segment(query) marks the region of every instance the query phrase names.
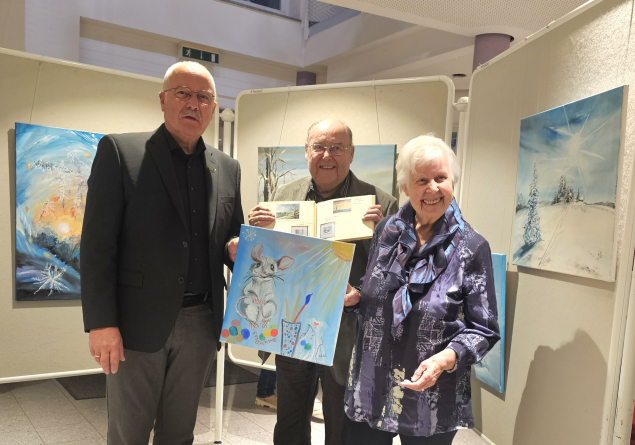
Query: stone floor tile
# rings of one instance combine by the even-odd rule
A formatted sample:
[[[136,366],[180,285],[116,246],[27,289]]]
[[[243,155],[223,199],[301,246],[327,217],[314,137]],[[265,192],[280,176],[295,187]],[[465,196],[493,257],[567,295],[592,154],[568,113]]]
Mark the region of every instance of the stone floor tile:
[[[7,432],[3,432],[0,436],[0,445],[44,445],[44,443],[34,429],[32,426],[29,430],[21,431]]]
[[[86,421],[85,423],[73,425],[66,425],[54,427],[40,428],[36,430],[40,436],[44,441],[46,445],[75,441],[94,439],[98,439],[102,437],[92,425]]]
[[[107,445],[107,443],[105,439],[101,438],[96,438],[94,439],[82,440],[78,441],[64,442],[63,445]]]
[[[70,408],[75,409],[72,403],[67,398],[61,397],[63,398],[43,399],[30,399],[30,398],[22,400],[19,403],[21,407],[27,415],[35,414],[43,412],[49,412],[57,410],[69,409]]]
[[[29,431],[33,429],[32,425],[27,416],[23,413],[19,413],[15,415],[0,415],[0,435],[11,432],[18,432]]]
[[[36,413],[29,413],[27,415],[32,424],[36,429],[41,428],[51,427],[65,425],[69,425],[85,423],[87,420],[73,405],[69,404],[69,406],[59,408],[40,411]]]
[[[41,380],[39,381],[32,381],[8,384],[11,388],[12,393],[19,403],[20,402],[31,400],[40,400],[61,398],[65,398],[65,396],[51,380]]]

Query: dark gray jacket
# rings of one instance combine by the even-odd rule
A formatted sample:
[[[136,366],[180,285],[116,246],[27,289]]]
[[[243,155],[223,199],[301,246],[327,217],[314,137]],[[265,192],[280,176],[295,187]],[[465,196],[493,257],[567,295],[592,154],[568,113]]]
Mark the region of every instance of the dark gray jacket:
[[[336,381],[342,385],[346,384],[352,350],[357,337],[357,315],[352,313],[343,313],[339,331],[333,364],[331,370]],[[396,198],[380,189],[358,179],[351,171],[351,180],[347,196],[375,195],[377,204],[381,205],[384,216],[392,215],[398,211],[398,203]],[[277,188],[272,197],[272,201],[298,201],[305,200],[311,183],[311,177],[308,176]],[[365,272],[370,248],[370,240],[354,241],[356,246],[349,281],[354,286],[358,285]]]
[[[163,131],[160,127],[156,132],[105,135],[100,141],[89,178],[80,254],[82,304],[85,330],[104,327],[118,327],[122,335],[124,347],[135,351],[156,352],[164,345],[174,325],[182,303],[189,262],[189,234],[180,191],[168,144]],[[211,288],[210,306],[213,310],[217,338],[219,338],[223,317],[223,290],[225,283],[222,264],[233,265],[225,252],[225,245],[233,236],[238,236],[243,219],[240,192],[240,168],[238,162],[208,145],[205,153],[209,227],[209,249]]]

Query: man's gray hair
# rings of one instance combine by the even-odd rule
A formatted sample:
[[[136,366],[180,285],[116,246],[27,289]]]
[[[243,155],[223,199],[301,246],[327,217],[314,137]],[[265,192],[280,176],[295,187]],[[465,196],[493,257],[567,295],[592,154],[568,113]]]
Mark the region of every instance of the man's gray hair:
[[[410,174],[415,172],[417,168],[439,158],[441,156],[447,156],[451,172],[453,184],[455,185],[459,180],[461,171],[457,157],[450,147],[441,139],[429,134],[417,137],[408,142],[399,152],[396,166],[398,187],[402,190],[405,190],[404,186],[408,184]]]
[[[164,76],[163,83],[163,90],[166,90],[170,79],[174,71],[178,68],[184,68],[188,70],[205,74],[205,73],[209,76],[212,86],[213,93],[214,97],[214,102],[217,103],[218,99],[215,84],[213,77],[207,68],[201,64],[195,61],[181,61],[176,63],[169,67]]]
[[[349,137],[350,145],[354,145],[353,142],[353,136],[352,131],[349,126],[344,123],[343,121],[335,119],[322,119],[312,124],[309,128],[307,132],[307,136],[306,140],[307,144],[310,138],[311,132],[315,126],[323,122],[327,121],[341,123],[339,124],[343,125]]]

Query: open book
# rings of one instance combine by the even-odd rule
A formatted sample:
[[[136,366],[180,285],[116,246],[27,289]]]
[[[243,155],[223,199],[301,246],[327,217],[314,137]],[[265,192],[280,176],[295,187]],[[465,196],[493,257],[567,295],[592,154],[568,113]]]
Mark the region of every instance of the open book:
[[[330,240],[351,241],[372,238],[375,223],[371,221],[361,221],[368,208],[375,204],[375,195],[365,195],[329,200],[319,203],[311,201],[294,201],[260,202],[260,206],[270,209],[276,216],[276,222],[264,228],[274,229],[278,231]]]

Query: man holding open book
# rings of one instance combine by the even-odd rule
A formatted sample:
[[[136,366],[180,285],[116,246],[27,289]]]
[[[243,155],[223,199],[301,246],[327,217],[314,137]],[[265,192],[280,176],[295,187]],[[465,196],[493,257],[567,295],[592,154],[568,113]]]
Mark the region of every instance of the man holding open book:
[[[311,445],[311,427],[310,423],[314,400],[318,391],[318,380],[321,380],[323,395],[322,400],[325,424],[325,445],[339,445],[341,441],[341,425],[344,412],[344,393],[352,349],[357,336],[357,319],[355,314],[344,313],[341,321],[333,365],[329,367],[280,355],[276,356],[278,396],[277,422],[274,432],[274,445]],[[377,223],[385,216],[394,214],[398,209],[397,199],[371,184],[361,181],[349,170],[354,156],[353,138],[351,129],[340,120],[324,120],[314,124],[309,128],[305,148],[305,156],[311,176],[279,187],[272,196],[272,201],[313,201],[317,203],[329,200],[358,196],[375,195],[375,205],[369,206],[361,220]],[[370,244],[368,238],[357,242],[349,281],[357,284],[365,272]],[[275,214],[267,207],[258,205],[249,212],[249,225],[267,227],[276,222]]]

